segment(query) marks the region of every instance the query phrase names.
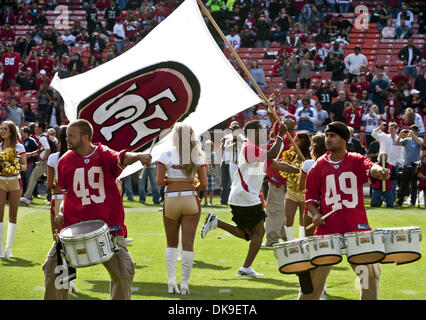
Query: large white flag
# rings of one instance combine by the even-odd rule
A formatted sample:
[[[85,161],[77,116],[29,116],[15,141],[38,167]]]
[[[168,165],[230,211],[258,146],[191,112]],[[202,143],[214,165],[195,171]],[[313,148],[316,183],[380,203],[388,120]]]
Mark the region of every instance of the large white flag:
[[[233,68],[218,46],[209,32],[195,0],[186,0],[168,17],[135,46],[114,59],[87,72],[61,80],[56,74],[51,84],[64,98],[66,116],[71,121],[81,117],[91,122],[94,128],[94,141],[103,143],[114,149],[146,150],[150,145],[152,140],[159,135],[161,130],[169,128],[178,120],[191,124],[197,136],[233,115],[262,101]],[[121,176],[125,176],[141,168],[141,164],[137,163],[126,169]],[[152,152],[155,161],[164,143],[157,143]]]

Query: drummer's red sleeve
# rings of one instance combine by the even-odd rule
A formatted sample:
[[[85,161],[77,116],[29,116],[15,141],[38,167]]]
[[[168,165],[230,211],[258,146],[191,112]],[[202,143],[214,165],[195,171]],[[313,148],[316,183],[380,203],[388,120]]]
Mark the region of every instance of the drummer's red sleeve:
[[[305,207],[306,207],[310,204],[314,204],[320,206],[320,200],[321,202],[320,193],[320,187],[321,177],[317,174],[321,171],[317,170],[316,171],[317,167],[314,163],[314,165],[308,173],[306,181],[305,202]]]

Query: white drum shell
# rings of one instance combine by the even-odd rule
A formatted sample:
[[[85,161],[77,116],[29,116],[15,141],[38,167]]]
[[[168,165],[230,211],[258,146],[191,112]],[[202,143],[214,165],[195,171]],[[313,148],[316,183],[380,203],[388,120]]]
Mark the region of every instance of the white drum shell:
[[[421,228],[417,227],[397,227],[395,228],[384,228],[376,229],[384,232],[385,246],[385,251],[387,256],[390,255],[381,262],[385,263],[390,263],[395,262],[399,264],[413,262],[421,258],[421,238],[422,240]]]
[[[309,248],[306,240],[302,239],[303,240],[294,240],[274,245],[274,254],[277,260],[278,266],[281,273],[289,274],[296,273],[307,270],[313,269],[316,267],[310,263]]]
[[[87,267],[102,263],[112,258],[114,252],[108,226],[104,221],[98,220],[91,220],[78,223],[65,228],[60,232],[59,237],[63,247],[67,264],[75,268],[82,267]]]
[[[342,236],[339,234],[333,234],[331,235],[325,235],[308,237],[307,239],[309,248],[309,253],[312,264],[317,265],[332,265],[341,262],[342,258]]]
[[[363,264],[376,263],[381,261],[385,256],[384,231],[373,231],[355,232],[345,233],[344,236],[346,247],[346,253],[348,261],[355,264]],[[361,262],[363,254],[366,257],[371,256],[375,256],[374,260],[366,261]]]

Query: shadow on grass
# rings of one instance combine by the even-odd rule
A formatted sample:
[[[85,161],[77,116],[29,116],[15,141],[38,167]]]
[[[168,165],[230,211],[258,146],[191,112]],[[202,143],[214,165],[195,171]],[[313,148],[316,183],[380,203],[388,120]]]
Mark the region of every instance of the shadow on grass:
[[[230,267],[225,267],[217,265],[206,263],[198,260],[194,260],[194,264],[193,267],[195,268],[204,269],[221,270],[228,270],[232,268]]]
[[[285,299],[286,296],[293,296],[298,294],[298,288],[294,289],[290,289],[283,287],[275,289],[265,288],[248,288],[242,284],[241,287],[231,286],[224,286],[220,287],[212,286],[198,286],[194,284],[190,284],[190,295],[168,294],[167,291],[167,283],[157,283],[133,282],[132,287],[132,300],[144,300],[146,296],[151,299],[154,297],[160,299],[191,300],[254,300],[252,299],[261,300],[258,298],[262,296],[262,300]],[[92,285],[90,291],[96,292],[109,293],[109,281],[97,281],[86,281]],[[82,295],[84,299],[94,299],[87,295]]]
[[[1,261],[0,265],[4,267],[10,267],[8,266],[15,267],[31,267],[40,266],[40,263],[36,263],[32,261],[19,258],[15,257],[11,258],[5,258],[0,260]]]

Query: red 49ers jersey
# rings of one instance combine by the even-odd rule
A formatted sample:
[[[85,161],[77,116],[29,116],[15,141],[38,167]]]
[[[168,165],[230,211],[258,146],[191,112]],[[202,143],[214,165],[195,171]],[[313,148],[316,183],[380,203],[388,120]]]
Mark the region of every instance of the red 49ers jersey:
[[[363,185],[368,181],[370,168],[373,164],[370,159],[357,153],[347,153],[342,161],[336,162],[329,161],[329,151],[315,162],[307,176],[305,197],[306,205],[315,204],[319,206],[320,212],[324,215],[332,211],[336,211],[327,217],[322,225],[316,228],[315,235],[324,235],[329,234],[372,230],[370,229],[364,205],[363,192]]]
[[[116,184],[116,180],[123,168],[121,165],[125,151],[117,152],[103,145],[98,144],[96,149],[91,155],[84,157],[80,156],[74,151],[70,150],[61,157],[58,164],[58,185],[64,190],[66,194],[64,202],[64,228],[70,225],[83,221],[99,219],[105,221],[109,226],[120,230],[111,232],[120,235],[126,235],[126,228],[124,224],[124,210],[121,196]]]

